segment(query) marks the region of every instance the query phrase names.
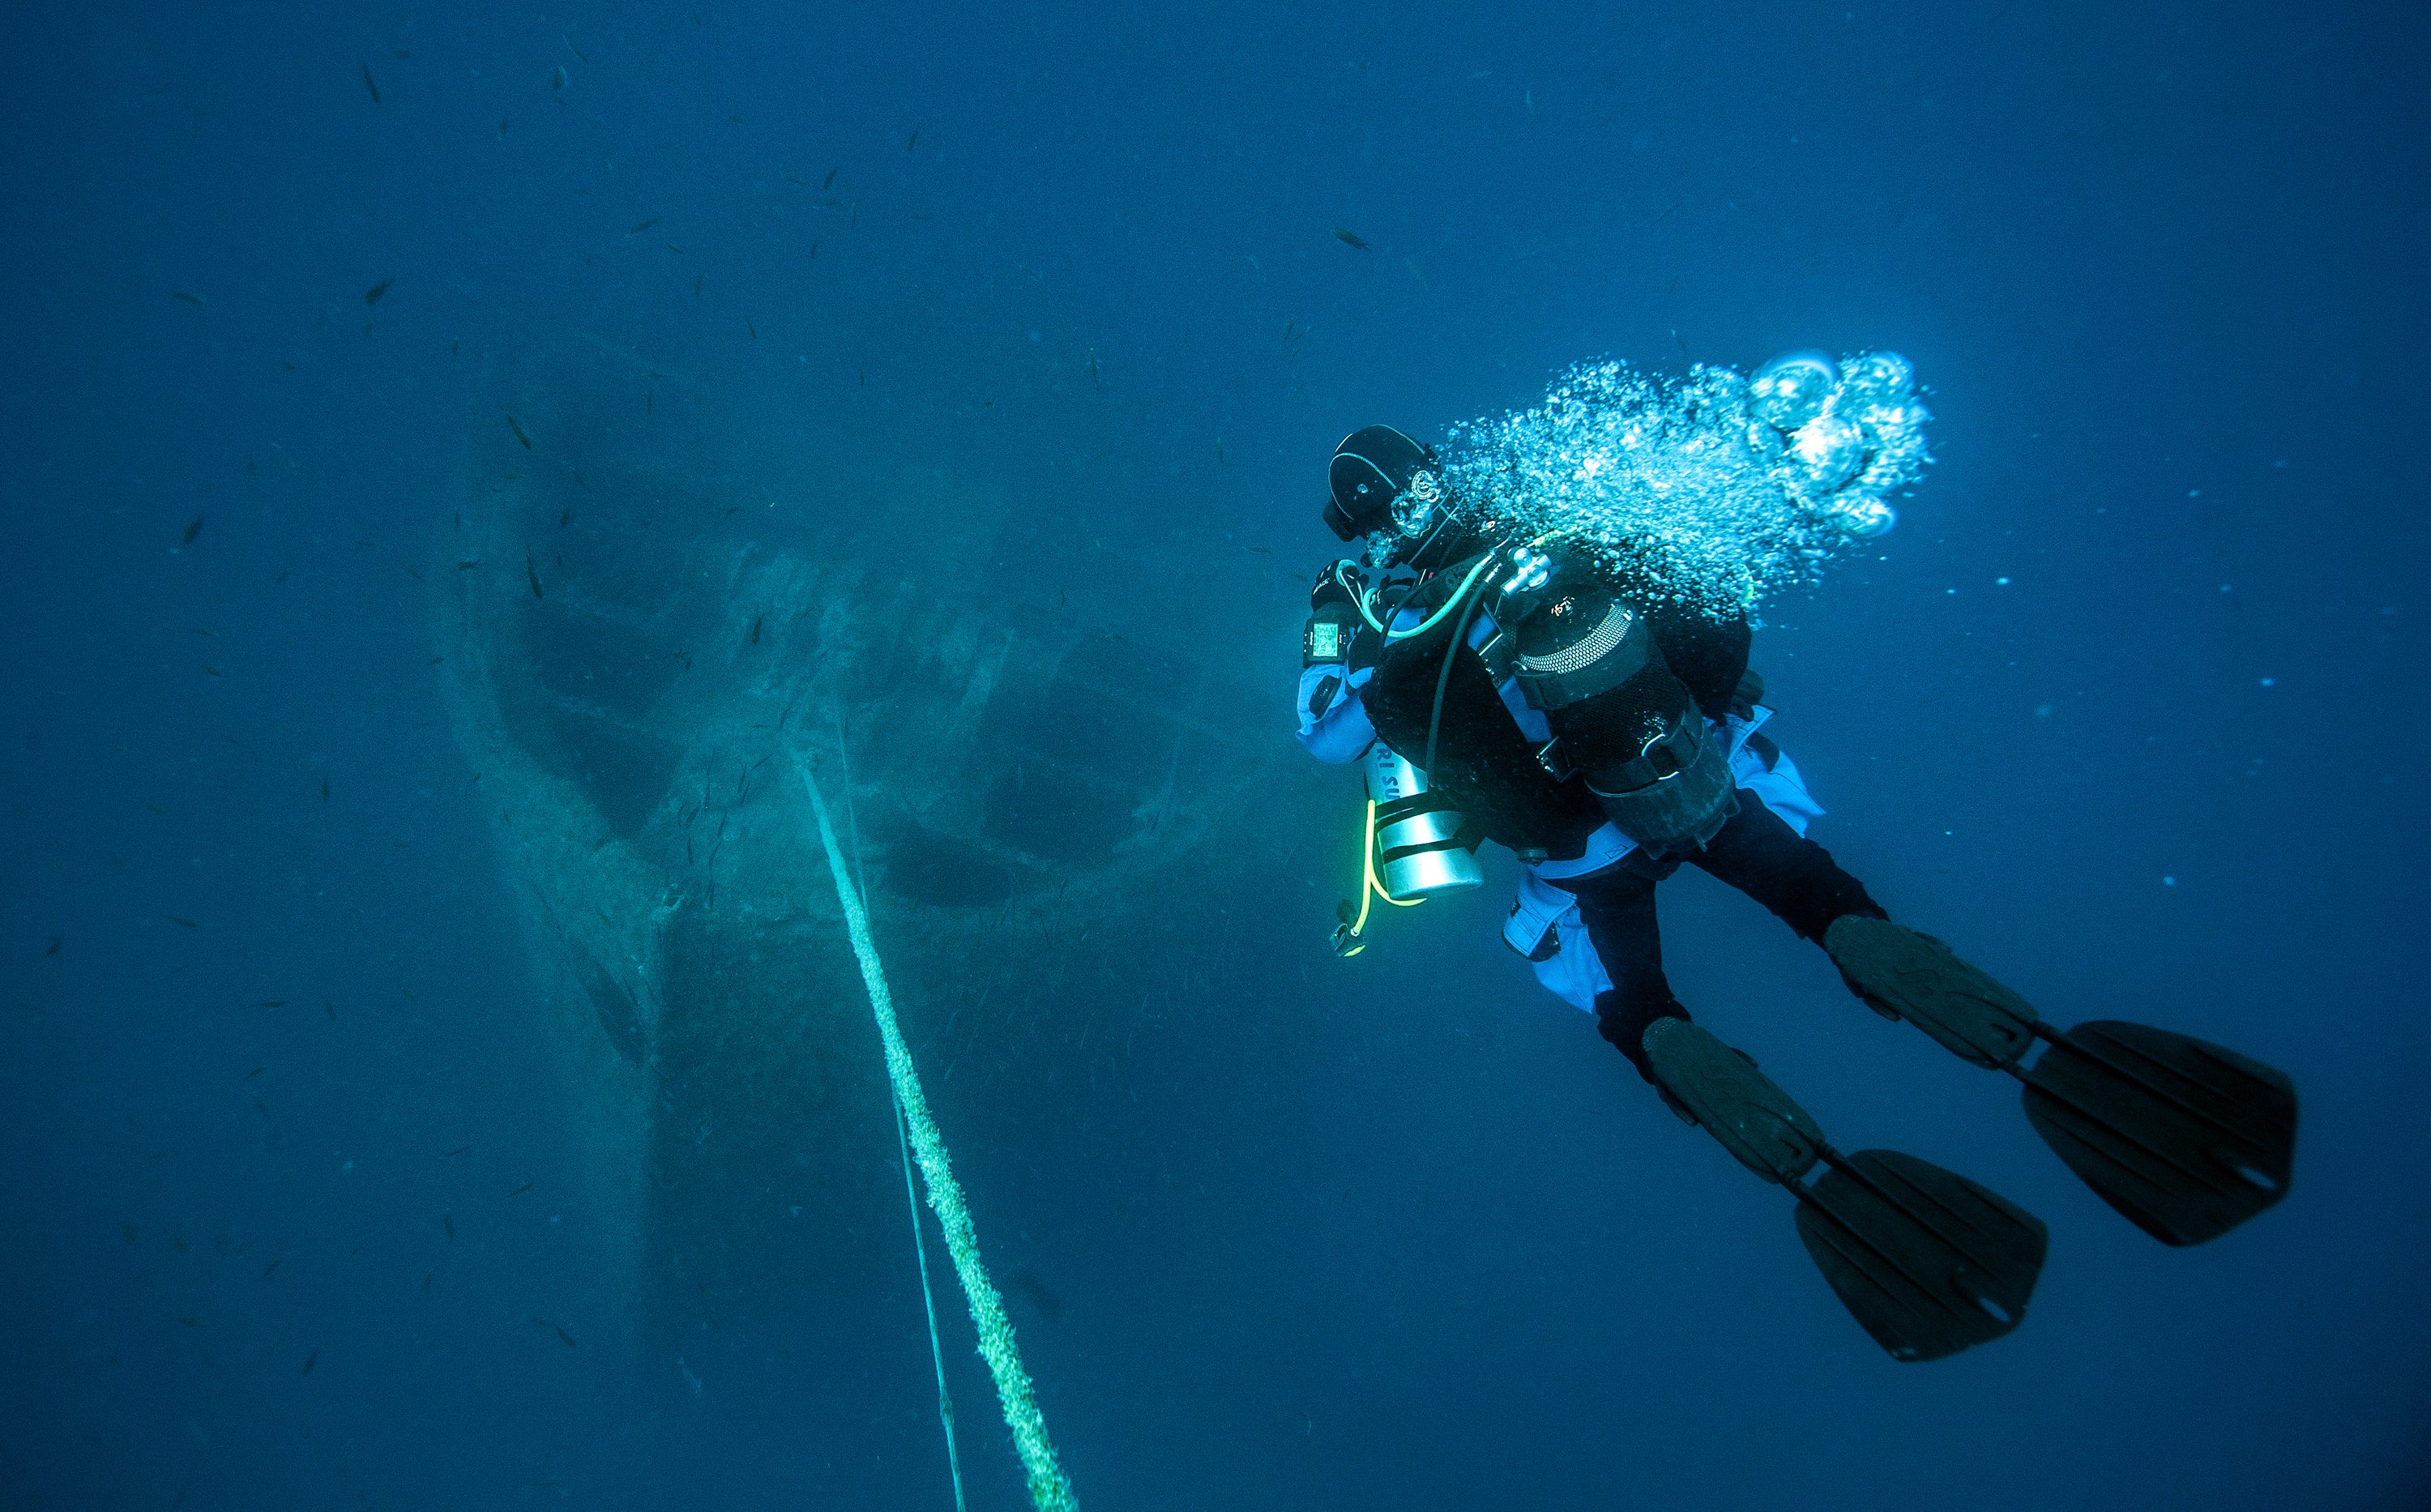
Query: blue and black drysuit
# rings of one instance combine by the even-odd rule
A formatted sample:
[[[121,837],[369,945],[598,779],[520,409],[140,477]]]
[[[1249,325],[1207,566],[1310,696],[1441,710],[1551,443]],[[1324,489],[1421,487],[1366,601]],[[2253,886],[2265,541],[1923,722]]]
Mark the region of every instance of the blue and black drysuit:
[[[1793,763],[1760,731],[1771,715],[1747,668],[1751,630],[1743,620],[1718,624],[1677,611],[1641,614],[1653,646],[1637,652],[1684,691],[1729,769],[1728,817],[1703,841],[1651,853],[1615,823],[1584,776],[1558,776],[1537,758],[1558,731],[1501,657],[1487,664],[1502,628],[1484,607],[1395,643],[1358,624],[1347,600],[1319,595],[1318,618],[1333,617],[1336,631],[1311,641],[1341,647],[1337,659],[1306,658],[1298,690],[1299,740],[1322,762],[1353,764],[1378,740],[1428,771],[1431,787],[1463,811],[1468,840],[1490,839],[1513,848],[1527,865],[1503,935],[1554,994],[1597,1016],[1600,1032],[1652,1081],[1640,1037],[1657,1017],[1688,1017],[1663,973],[1654,885],[1685,861],[1741,890],[1819,946],[1833,921],[1846,915],[1884,916],[1861,884],[1804,832],[1820,813]],[[1388,625],[1410,630],[1447,597],[1457,571],[1450,568],[1407,596]],[[1463,645],[1447,671],[1443,664],[1457,624]]]

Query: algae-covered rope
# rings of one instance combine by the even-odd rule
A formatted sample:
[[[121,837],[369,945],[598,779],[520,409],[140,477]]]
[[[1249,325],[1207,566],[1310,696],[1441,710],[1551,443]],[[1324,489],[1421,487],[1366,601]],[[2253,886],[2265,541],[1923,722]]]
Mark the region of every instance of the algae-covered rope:
[[[911,1154],[900,1100],[890,1092],[891,1119],[898,1134],[898,1152],[906,1184],[907,1206],[912,1228],[937,1388],[939,1413],[957,1512],[967,1512],[960,1468],[953,1408],[942,1359],[942,1350]],[[849,762],[849,752],[839,710],[830,702],[839,750],[856,895],[865,914],[868,895],[859,834]]]
[[[1076,1512],[1077,1502],[1053,1451],[1000,1296],[983,1268],[974,1226],[900,1031],[860,895],[853,886],[823,798],[807,762],[796,755],[796,764],[808,792],[847,930],[880,1034],[888,1073],[931,1207],[938,1218],[978,1335],[980,1353],[988,1364],[1038,1512]]]
[[[910,1207],[920,1280],[938,1392],[939,1409],[957,1512],[967,1512],[960,1469],[952,1405],[945,1376],[940,1339],[913,1174],[912,1162],[899,1099],[891,1099]]]

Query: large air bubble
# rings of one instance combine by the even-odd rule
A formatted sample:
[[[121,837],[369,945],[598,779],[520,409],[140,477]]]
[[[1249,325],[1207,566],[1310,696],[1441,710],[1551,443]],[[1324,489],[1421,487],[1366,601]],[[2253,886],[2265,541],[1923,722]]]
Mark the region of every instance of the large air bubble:
[[[1831,555],[1890,529],[1898,515],[1885,496],[1914,486],[1930,462],[1923,432],[1930,412],[1916,398],[1910,363],[1894,352],[1864,353],[1837,363],[1820,352],[1794,352],[1764,364],[1752,377],[1702,363],[1678,379],[1645,374],[1615,361],[1583,364],[1561,375],[1538,406],[1454,427],[1446,474],[1459,511],[1580,549],[1635,591],[1719,617],[1753,612],[1770,594],[1813,578]]]

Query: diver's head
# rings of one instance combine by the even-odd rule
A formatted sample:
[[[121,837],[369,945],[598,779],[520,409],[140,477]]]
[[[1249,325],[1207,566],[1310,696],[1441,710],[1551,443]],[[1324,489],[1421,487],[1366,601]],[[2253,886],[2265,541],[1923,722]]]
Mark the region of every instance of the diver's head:
[[[1326,524],[1344,542],[1375,535],[1416,537],[1425,532],[1444,500],[1434,450],[1391,427],[1373,426],[1352,432],[1338,445],[1329,468],[1331,497],[1322,514]]]

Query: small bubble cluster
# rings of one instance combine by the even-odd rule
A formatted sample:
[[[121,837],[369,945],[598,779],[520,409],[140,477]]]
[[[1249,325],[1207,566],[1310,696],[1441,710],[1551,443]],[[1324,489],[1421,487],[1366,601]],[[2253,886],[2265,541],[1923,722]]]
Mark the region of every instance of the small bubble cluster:
[[[1819,352],[1798,352],[1772,360],[1752,375],[1701,363],[1682,378],[1645,374],[1616,361],[1578,365],[1561,375],[1535,408],[1463,423],[1451,429],[1444,472],[1458,513],[1564,543],[1635,591],[1720,618],[1752,612],[1769,595],[1814,578],[1834,553],[1890,529],[1897,517],[1886,496],[1913,487],[1931,460],[1923,437],[1930,412],[1915,395],[1911,365],[1896,353],[1874,351],[1836,363]]]

